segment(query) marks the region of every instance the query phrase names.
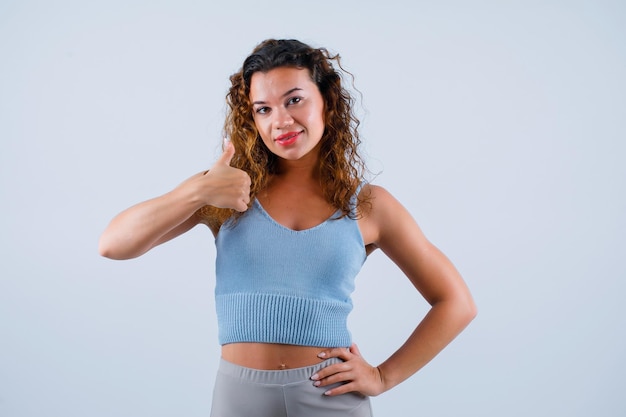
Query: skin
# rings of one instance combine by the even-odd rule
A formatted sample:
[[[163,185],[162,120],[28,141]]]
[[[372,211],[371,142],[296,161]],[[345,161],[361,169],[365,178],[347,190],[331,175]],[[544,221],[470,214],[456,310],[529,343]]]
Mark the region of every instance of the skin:
[[[342,358],[343,362],[325,367],[310,378],[315,386],[323,387],[340,382],[344,384],[325,392],[331,396],[354,392],[373,397],[392,388],[414,374],[431,360],[466,327],[476,314],[476,308],[468,288],[450,261],[428,240],[407,210],[382,187],[367,184],[362,191],[371,195],[371,206],[357,221],[368,253],[380,248],[401,270],[432,307],[402,346],[380,365],[372,366],[362,357],[357,346],[330,349],[312,346],[296,346],[259,343],[239,343],[224,345],[221,352],[224,359],[240,365],[260,369],[277,369],[307,366],[332,357]],[[273,219],[292,230],[305,230],[323,222],[337,210],[325,200],[316,169],[319,159],[320,140],[324,131],[324,102],[318,88],[311,80],[308,70],[283,67],[252,75],[250,90],[254,121],[261,137],[268,148],[279,157],[278,171],[257,198]],[[101,255],[114,259],[127,259],[139,256],[154,247],[186,232],[201,222],[195,213],[201,207],[208,205],[245,211],[249,202],[250,179],[246,173],[229,165],[234,153],[233,145],[227,144],[220,159],[207,171],[196,174],[168,193],[125,210],[114,218],[101,236],[99,248]],[[276,141],[281,138],[288,138],[287,146]]]

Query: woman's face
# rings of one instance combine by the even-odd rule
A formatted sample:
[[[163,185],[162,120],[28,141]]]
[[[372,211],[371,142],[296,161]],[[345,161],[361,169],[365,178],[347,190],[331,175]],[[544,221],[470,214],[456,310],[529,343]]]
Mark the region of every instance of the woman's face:
[[[324,100],[316,84],[311,80],[309,70],[289,67],[278,67],[265,73],[257,72],[252,75],[250,85],[250,99],[252,104],[253,118],[258,131],[264,143],[271,152],[280,157],[289,160],[297,160],[314,151],[319,152],[319,144],[325,129],[324,118]]]

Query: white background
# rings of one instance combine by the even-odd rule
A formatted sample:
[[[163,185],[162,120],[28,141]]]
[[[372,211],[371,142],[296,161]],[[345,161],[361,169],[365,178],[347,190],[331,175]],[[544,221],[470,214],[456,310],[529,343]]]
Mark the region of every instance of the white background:
[[[443,353],[410,380],[372,401],[377,416],[625,416],[624,382],[626,342],[625,277],[626,6],[620,1],[318,1],[314,2],[90,1],[24,1],[0,0],[0,417],[208,416],[219,351],[212,294],[214,247],[209,230],[200,227],[136,260],[119,262],[97,256],[97,239],[109,220],[125,207],[168,191],[190,175],[210,167],[218,155],[228,78],[256,44],[267,37],[291,37],[340,53],[364,98],[359,102],[365,153],[377,183],[386,187],[411,211],[429,238],[451,258],[471,287],[480,315]],[[397,349],[428,307],[394,266],[378,253],[371,256],[359,277],[351,323],[353,335],[367,359],[375,365]]]

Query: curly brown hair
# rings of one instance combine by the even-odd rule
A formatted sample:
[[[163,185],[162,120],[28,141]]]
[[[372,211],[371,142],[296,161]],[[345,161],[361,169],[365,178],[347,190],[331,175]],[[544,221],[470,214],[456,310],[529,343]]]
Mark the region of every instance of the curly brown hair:
[[[364,179],[365,164],[358,149],[361,142],[358,131],[359,121],[353,110],[354,98],[342,85],[342,74],[347,72],[342,68],[339,54],[330,54],[326,48],[314,48],[297,40],[284,40],[268,39],[256,46],[251,55],[246,58],[241,69],[230,77],[231,86],[226,96],[228,107],[224,127],[224,134],[233,144],[236,151],[230,165],[248,173],[251,179],[251,200],[266,187],[271,176],[276,172],[278,157],[268,150],[260,137],[253,119],[253,111],[249,96],[252,75],[257,72],[266,72],[279,67],[308,68],[312,80],[318,87],[325,104],[325,130],[320,142],[319,175],[326,200],[341,211],[341,216],[358,217],[358,208],[367,198],[359,196],[355,207],[353,198]],[[200,215],[209,225],[218,229],[229,217],[243,214],[232,210],[206,206],[200,209]],[[335,61],[341,73],[332,66]]]

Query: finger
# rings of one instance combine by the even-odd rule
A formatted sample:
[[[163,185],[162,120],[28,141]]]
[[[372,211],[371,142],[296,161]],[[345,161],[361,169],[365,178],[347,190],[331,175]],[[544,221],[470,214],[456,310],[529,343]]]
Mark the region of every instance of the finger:
[[[351,383],[346,383],[334,388],[328,390],[324,392],[324,395],[329,396],[336,396],[345,394],[356,391],[356,387]]]
[[[331,385],[339,383],[344,383],[354,381],[355,376],[351,369],[344,372],[338,372],[324,376],[323,374],[319,374],[316,376],[320,379],[314,381],[313,385],[318,387],[322,387]]]
[[[233,208],[238,212],[242,213],[246,211],[247,211],[248,208],[249,207],[242,202],[238,204],[237,205],[237,206]]]
[[[235,153],[235,149],[233,144],[229,141],[228,140],[225,145],[223,154],[220,157],[216,163],[217,164],[225,165],[229,166],[232,159]]]
[[[243,212],[247,211],[248,207],[247,203],[243,200],[240,200],[234,208],[235,210],[239,212]]]
[[[321,369],[309,378],[314,381],[323,381],[323,384],[317,384],[317,386],[324,385],[329,385],[330,383],[337,382],[341,380],[345,380],[345,378],[341,379],[338,379],[337,375],[345,376],[349,372],[353,369],[346,361],[341,363],[335,364],[327,366]],[[334,377],[331,379],[329,378]]]
[[[332,349],[324,350],[318,354],[318,358],[326,359],[335,357],[340,358],[344,360],[347,360],[351,358],[350,348],[334,348]]]

